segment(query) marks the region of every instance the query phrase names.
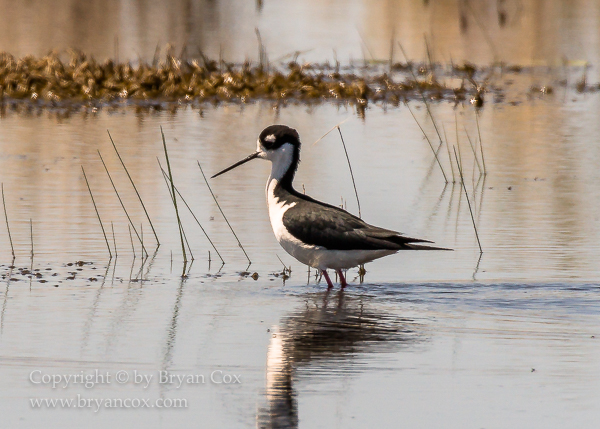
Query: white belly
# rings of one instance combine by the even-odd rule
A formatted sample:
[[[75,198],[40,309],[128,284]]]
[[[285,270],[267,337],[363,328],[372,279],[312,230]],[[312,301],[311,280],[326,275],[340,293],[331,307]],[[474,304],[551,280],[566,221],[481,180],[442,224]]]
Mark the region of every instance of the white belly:
[[[309,245],[302,242],[290,234],[284,226],[283,221],[283,216],[287,210],[293,207],[297,203],[286,204],[278,199],[273,194],[273,190],[276,185],[276,180],[271,180],[267,186],[267,201],[270,219],[274,234],[283,249],[295,258],[302,263],[321,270],[328,269],[348,269],[397,252],[396,250],[330,250],[320,246]]]
[[[282,247],[291,255],[301,262],[312,267],[322,270],[327,269],[335,269],[333,270],[348,269],[369,262],[381,257],[396,253],[396,250],[331,250],[316,246],[309,246],[297,243],[287,240],[279,240]]]

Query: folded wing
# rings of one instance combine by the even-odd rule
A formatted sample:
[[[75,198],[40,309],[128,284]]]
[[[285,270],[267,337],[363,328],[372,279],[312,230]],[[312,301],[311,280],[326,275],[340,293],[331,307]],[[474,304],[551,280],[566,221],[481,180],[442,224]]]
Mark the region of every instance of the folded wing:
[[[283,217],[283,223],[286,229],[296,238],[308,244],[319,246],[332,250],[377,250],[381,249],[394,250],[446,250],[439,248],[415,244],[413,243],[431,243],[430,241],[408,237],[398,232],[370,225],[359,218],[339,208],[311,200],[309,204],[302,204],[288,209]]]

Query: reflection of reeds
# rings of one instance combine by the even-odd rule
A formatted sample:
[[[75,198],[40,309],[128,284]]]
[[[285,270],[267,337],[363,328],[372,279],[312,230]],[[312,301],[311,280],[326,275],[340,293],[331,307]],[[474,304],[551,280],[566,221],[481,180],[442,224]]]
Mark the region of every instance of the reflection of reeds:
[[[388,73],[391,75],[393,71],[394,59],[394,55],[395,35],[395,28],[392,28],[391,35],[390,43],[389,62],[389,66],[388,64],[389,69]]]
[[[434,67],[433,60],[432,62],[432,57],[428,41],[426,34],[424,35],[424,39],[426,50],[428,61],[430,72],[433,73]]]
[[[484,24],[479,17],[475,12],[472,6],[468,0],[464,2],[464,3],[469,11],[473,17],[476,24],[480,29],[485,40],[488,44],[494,58],[494,62],[498,63],[499,59],[498,54],[493,41]]]
[[[31,261],[33,265],[34,250],[34,246],[33,231],[33,227],[32,220],[30,217],[30,232],[31,250]]]
[[[263,71],[268,73],[268,68],[269,64],[268,59],[267,52],[262,40],[259,29],[255,27],[255,35],[256,33],[259,49],[259,64],[262,70]]]
[[[98,211],[89,183],[83,166],[81,166],[83,174],[88,190],[90,194],[95,211],[100,224],[103,235],[104,236],[108,251],[109,251],[110,259],[112,259],[112,252],[109,244],[108,241],[105,230]]]

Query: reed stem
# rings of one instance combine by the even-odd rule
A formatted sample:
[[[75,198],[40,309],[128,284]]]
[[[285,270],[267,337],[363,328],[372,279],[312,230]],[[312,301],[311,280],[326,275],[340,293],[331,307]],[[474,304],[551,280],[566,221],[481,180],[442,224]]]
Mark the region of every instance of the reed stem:
[[[83,174],[88,190],[90,194],[93,205],[98,218],[107,247],[107,248],[109,252],[110,260],[112,260],[112,252],[110,247],[108,241],[105,230],[98,211],[89,183],[83,166],[81,166]]]
[[[130,238],[133,254],[134,259],[136,258],[136,254],[135,249],[131,232],[131,227],[129,224],[128,227]]]
[[[471,147],[481,176],[483,173],[482,167],[479,161],[477,156],[475,147],[474,146],[467,130],[465,126],[464,128],[464,132],[465,130],[466,135]]]
[[[150,225],[158,245],[160,247],[160,242],[152,222],[146,208],[135,184],[124,162],[119,153],[111,135],[109,131],[107,130],[110,140],[115,151],[129,179],[132,185],[139,200]]]
[[[219,210],[231,231],[237,241],[240,248],[241,248],[249,263],[249,264],[253,264],[252,263],[249,257],[237,235],[234,230],[223,211],[217,199],[212,190],[200,164],[198,160],[197,163],[206,184]],[[208,234],[207,237],[208,239]]]
[[[6,207],[4,189],[3,183],[1,184],[2,194],[2,198],[7,229],[10,243],[11,246],[12,258],[13,263],[15,259],[15,255],[14,248],[12,238],[9,225]]]
[[[456,147],[454,147],[454,152],[460,175],[461,179],[462,186],[464,190],[468,205],[473,225],[476,237],[480,251],[480,253],[483,253],[482,247],[480,241],[475,221],[468,194],[465,183],[463,177],[462,166],[458,159],[458,156],[456,151]]]
[[[223,265],[225,262],[220,253],[210,238],[198,219],[185,199],[180,192],[177,187],[174,187],[175,192],[177,193],[197,223],[206,237],[209,242],[221,260]],[[159,160],[159,166],[164,178],[167,182],[168,186],[168,178],[167,174],[161,166]],[[209,259],[210,257],[210,250],[209,252]]]
[[[359,216],[359,218],[362,218],[361,213],[361,208],[356,186],[352,168],[347,150],[339,124],[337,127],[340,136],[344,150],[348,164],[351,176],[351,178],[357,200]]]
[[[448,183],[448,180],[444,170],[438,156],[438,154],[434,148],[429,138],[422,127],[418,121],[411,108],[409,107],[408,102],[405,101],[404,103],[413,117],[422,132],[426,139],[430,147],[439,166],[443,175],[445,182]],[[440,142],[444,142],[441,139],[440,137]]]
[[[111,227],[112,231],[113,241],[115,252],[115,258],[119,257],[118,256],[118,253],[116,243],[116,239],[115,234],[113,221],[111,221]]]
[[[487,172],[482,143],[480,128],[479,121],[478,116],[479,118],[479,114],[480,113],[476,112],[476,121],[479,139],[481,155],[482,159],[483,167],[483,174],[487,176]]]
[[[172,200],[176,214],[177,221],[179,226],[180,236],[182,251],[184,263],[187,263],[187,258],[184,241],[184,235],[178,208],[177,203],[175,192],[175,187],[172,174],[167,148],[166,141],[163,130],[161,125],[160,128],[167,166],[168,172],[168,178],[171,186],[172,196]]]
[[[116,188],[116,186],[99,150],[98,149],[98,154],[100,158],[115,193],[121,205],[132,228],[141,244],[142,250],[142,258],[145,251],[147,256],[148,253],[142,241],[140,236],[131,219],[119,194]]]

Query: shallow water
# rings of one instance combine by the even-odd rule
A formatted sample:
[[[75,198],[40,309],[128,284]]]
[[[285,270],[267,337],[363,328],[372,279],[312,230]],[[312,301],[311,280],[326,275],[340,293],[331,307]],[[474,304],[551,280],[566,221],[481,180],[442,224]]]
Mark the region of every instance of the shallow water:
[[[575,62],[565,67],[493,75],[489,81],[503,89],[503,100],[489,93],[477,123],[473,106],[431,103],[432,115],[454,145],[457,129],[467,189],[484,253],[480,255],[465,195],[458,184],[447,184],[418,126],[406,107],[371,105],[363,114],[341,104],[275,106],[268,102],[141,109],[126,105],[74,113],[62,110],[0,111],[0,174],[16,259],[11,266],[11,247],[3,219],[0,228],[0,410],[3,427],[270,427],[422,427],[570,427],[593,428],[600,417],[600,308],[597,297],[600,290],[600,222],[598,93],[577,91],[575,82],[583,72],[575,60],[596,60],[596,6],[582,3],[505,2],[473,5],[476,16],[484,16],[501,60],[526,65],[558,65],[563,54]],[[324,61],[335,47],[339,59],[362,59],[360,31],[377,59],[389,55],[390,28],[402,29],[402,41],[413,58],[424,59],[422,27],[426,21],[437,61],[461,54],[474,63],[487,64],[493,60],[486,37],[474,37],[479,28],[466,2],[388,2],[367,9],[366,5],[264,3],[244,5],[245,19],[236,18],[240,2],[177,4],[166,15],[155,6],[143,8],[139,26],[116,24],[131,15],[131,3],[113,2],[101,14],[92,3],[88,11],[62,2],[56,14],[45,14],[49,26],[56,18],[75,23],[46,39],[27,29],[0,33],[7,50],[19,55],[75,45],[101,57],[112,55],[116,33],[121,57],[150,59],[157,43],[171,37],[176,46],[200,47],[215,57],[220,49],[233,60],[254,54],[254,26],[258,26],[272,58],[297,49],[315,48],[304,59]],[[257,133],[273,122],[297,127],[303,141],[302,160],[295,184],[312,196],[359,213],[340,136],[334,132],[312,144],[340,122],[365,220],[455,249],[451,252],[405,252],[367,264],[364,279],[350,269],[348,290],[326,292],[325,283],[282,251],[272,234],[265,205],[264,186],[270,165],[257,160],[209,182],[252,262],[250,266],[209,193],[196,162],[210,175],[254,151]],[[155,157],[165,165],[160,126],[165,132],[175,183],[226,262],[224,266],[190,213],[179,203],[183,223],[195,260],[183,266],[176,216]],[[142,209],[109,141],[109,129],[149,212],[161,244],[159,248]],[[99,149],[149,256],[142,261],[141,249],[97,155]],[[412,101],[410,107],[434,144],[439,139],[422,103]],[[74,399],[81,409],[34,409],[31,400]],[[111,260],[80,168],[86,173],[115,257]],[[97,375],[97,385],[47,383],[51,376]],[[101,15],[97,29],[111,36],[92,40],[83,24]],[[472,139],[481,164],[479,134],[488,175],[481,176],[467,137]],[[188,33],[180,12],[209,23]],[[447,176],[452,177],[446,146],[438,153]],[[294,19],[282,34],[283,17],[293,12]],[[11,13],[27,14],[29,6],[19,4]],[[334,35],[329,46],[322,45],[323,32]],[[506,27],[498,26],[502,8],[506,8]],[[461,33],[461,10],[467,14],[467,28]],[[551,95],[529,87],[553,86]],[[115,399],[129,400],[133,410],[115,403]],[[284,277],[278,256],[292,272]],[[174,408],[172,400],[185,400],[185,408]],[[166,370],[173,383],[160,382]]]
[[[408,109],[371,108],[363,120],[346,107],[292,105],[274,112],[269,103],[202,109],[183,108],[176,113],[136,114],[128,108],[57,120],[51,112],[39,116],[7,115],[3,120],[1,164],[9,222],[19,265],[28,266],[31,249],[31,218],[33,226],[34,263],[89,261],[105,262],[109,254],[80,169],[83,165],[110,240],[114,226],[119,266],[129,267],[132,252],[127,219],[97,154],[101,152],[134,224],[151,252],[157,242],[105,132],[109,129],[140,192],[162,243],[155,259],[172,263],[177,273],[181,264],[181,248],[173,209],[155,157],[165,163],[159,126],[164,128],[176,185],[228,264],[223,269],[243,271],[247,262],[205,185],[196,161],[202,162],[208,176],[253,151],[257,133],[273,121],[295,125],[303,139],[302,162],[296,178],[297,187],[321,200],[343,205],[356,214],[358,208],[339,135],[332,133],[314,145],[317,139],[340,121],[353,168],[363,218],[372,223],[433,240],[456,251],[440,253],[402,253],[370,264],[367,281],[435,281],[462,280],[501,281],[596,280],[600,277],[597,262],[599,237],[598,214],[599,199],[597,166],[600,158],[595,142],[599,131],[596,126],[582,127],[578,123],[592,123],[598,109],[596,97],[580,96],[566,105],[552,97],[514,106],[491,106],[480,114],[480,126],[487,176],[480,175],[464,130],[476,141],[478,133],[473,109],[442,105],[432,106],[434,117],[450,136],[456,133],[456,114],[466,183],[484,252],[481,261],[467,202],[458,184],[446,184],[428,145]],[[304,270],[280,249],[272,234],[265,207],[264,186],[270,167],[266,162],[256,161],[210,182],[215,193],[253,263],[252,269],[260,274],[281,270],[277,255],[297,273]],[[191,270],[207,271],[208,250],[216,261],[216,254],[185,207],[180,202],[183,221],[196,261]],[[432,139],[436,136],[424,110],[415,105],[417,118]],[[448,178],[452,175],[445,146],[439,153]],[[5,238],[0,253],[8,265],[11,249]],[[139,257],[140,241],[134,242]]]
[[[3,418],[9,427],[41,427],[51,418],[53,427],[73,427],[83,421],[91,427],[144,425],[150,427],[169,427],[197,422],[209,427],[270,427],[311,427],[379,425],[392,428],[400,418],[408,427],[437,426],[443,418],[446,427],[483,426],[564,427],[574,423],[579,427],[594,427],[599,393],[597,322],[598,318],[597,286],[448,284],[367,285],[327,295],[322,288],[220,279],[215,281],[193,275],[185,283],[156,279],[142,286],[117,282],[112,285],[43,290],[11,287],[3,334]],[[95,410],[95,406],[82,410],[30,410],[30,398],[101,398],[187,399],[188,409]],[[28,382],[29,377],[39,383],[43,374],[95,374],[112,374],[111,380],[87,389],[77,384],[65,388]],[[196,384],[160,384],[160,370],[183,376],[205,377]],[[218,384],[225,375],[238,376],[241,384]],[[135,372],[154,378],[135,384]],[[131,377],[120,385],[115,380],[120,371]]]
[[[558,426],[576,421],[580,427],[590,427],[599,414],[598,329],[598,212],[597,169],[596,131],[568,124],[573,114],[594,115],[596,99],[582,99],[565,106],[550,98],[515,106],[492,106],[481,113],[480,123],[488,176],[467,181],[484,253],[480,258],[466,202],[457,185],[447,185],[408,110],[371,108],[364,120],[345,108],[289,106],[275,113],[268,104],[205,108],[202,117],[191,107],[176,113],[136,114],[129,109],[58,120],[50,113],[33,118],[14,114],[3,118],[2,167],[8,214],[17,255],[16,268],[9,272],[10,246],[3,234],[2,358],[4,375],[3,414],[12,427],[37,427],[51,418],[58,428],[74,424],[163,427],[203,420],[203,426],[317,427],[378,425],[391,428],[401,418],[410,427],[434,426],[445,420],[452,427],[489,425]],[[209,175],[254,150],[255,135],[270,122],[294,123],[305,142],[297,183],[313,196],[335,203],[343,199],[349,210],[358,211],[339,137],[333,134],[312,145],[332,125],[346,119],[343,129],[365,220],[453,247],[455,252],[397,254],[369,264],[363,284],[352,269],[348,292],[325,294],[323,284],[279,248],[268,224],[263,187],[270,166],[258,161],[211,181],[215,193],[253,263],[250,267],[215,206],[198,170],[198,159]],[[175,218],[155,157],[163,158],[159,125],[164,127],[176,183],[227,263],[222,268],[203,235],[188,213],[181,212],[195,260],[181,281],[182,260]],[[143,223],[144,244],[153,251],[155,240],[104,131],[109,127],[152,218],[162,245],[142,266],[139,241],[134,259],[125,216],[95,152],[100,149],[136,226]],[[30,398],[187,399],[188,409],[150,410],[31,410]],[[146,389],[132,382],[56,388],[29,382],[29,374],[88,374],[97,369],[114,377],[121,370],[134,378],[134,371],[155,377]],[[111,263],[80,169],[83,164],[105,225],[113,221],[118,255]],[[157,383],[161,371],[204,377],[205,383],[180,386]],[[436,118],[451,131],[455,114],[450,106],[434,106]],[[240,377],[242,384],[214,384],[209,377],[215,370]],[[458,108],[459,120],[475,136],[474,111]],[[278,256],[293,270],[284,283]],[[462,144],[465,171],[476,169]],[[33,223],[35,256],[31,265],[30,217]],[[416,109],[419,121],[426,124],[424,109]],[[41,277],[28,278],[30,269],[39,270]],[[81,260],[92,264],[66,265]]]

